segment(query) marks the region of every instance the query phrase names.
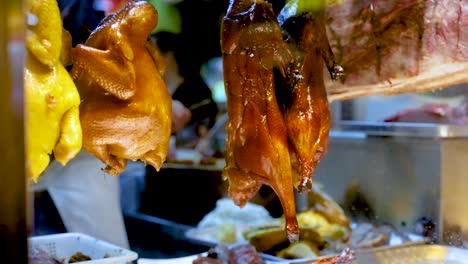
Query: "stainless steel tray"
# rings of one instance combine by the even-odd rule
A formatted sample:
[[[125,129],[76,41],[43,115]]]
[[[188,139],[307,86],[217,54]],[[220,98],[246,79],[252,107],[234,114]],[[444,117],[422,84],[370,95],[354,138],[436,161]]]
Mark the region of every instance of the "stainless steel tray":
[[[354,132],[360,132],[366,135],[373,136],[401,136],[406,137],[429,138],[468,138],[468,126],[464,125],[451,125],[427,123],[401,123],[361,121],[341,121],[335,130],[337,131]]]
[[[398,247],[380,248],[367,251],[361,251],[357,252],[356,261],[357,264],[468,264],[468,250],[448,246],[436,245],[414,245],[416,246],[402,247]]]

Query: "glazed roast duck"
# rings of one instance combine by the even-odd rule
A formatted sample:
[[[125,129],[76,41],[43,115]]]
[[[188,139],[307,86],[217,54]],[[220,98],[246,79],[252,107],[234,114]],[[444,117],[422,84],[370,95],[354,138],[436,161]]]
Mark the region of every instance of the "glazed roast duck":
[[[330,115],[323,76],[324,65],[327,65],[332,77],[336,78],[342,75],[342,69],[334,63],[333,52],[328,44],[322,12],[298,14],[289,17],[285,15],[281,25],[269,2],[251,0],[233,0],[223,21],[222,43],[224,74],[229,120],[227,125],[226,166],[223,173],[229,180],[229,194],[237,205],[242,206],[257,193],[262,184],[270,186],[277,194],[283,207],[287,234],[291,241],[297,241],[299,237],[299,229],[297,224],[293,188],[297,187],[301,191],[309,191],[312,187],[312,174],[317,164],[327,150]]]
[[[231,0],[222,27],[222,44],[224,77],[229,118],[227,126],[226,165],[223,174],[229,181],[229,194],[238,206],[242,206],[257,193],[262,184],[268,185],[277,193],[283,207],[287,234],[291,241],[298,240],[299,232],[295,216],[294,187],[301,191],[307,191],[311,188],[313,171],[327,150],[330,116],[328,100],[345,99],[374,94],[390,94],[421,91],[441,88],[455,84],[468,82],[468,14],[461,1],[432,1],[428,0],[386,1],[334,1],[339,3],[327,5],[326,1],[289,0],[279,14],[275,14],[270,1],[256,0]]]
[[[232,1],[223,22],[222,37],[223,67],[229,119],[227,126],[226,163],[224,174],[229,180],[229,195],[237,205],[242,206],[255,195],[263,184],[269,185],[278,195],[284,210],[286,221],[286,229],[291,240],[298,240],[299,232],[295,214],[295,208],[291,164],[289,154],[287,128],[281,111],[276,99],[274,80],[274,67],[286,75],[288,64],[292,59],[292,55],[287,46],[283,41],[280,27],[273,12],[271,5],[265,2],[248,0],[249,1]]]
[[[165,66],[157,53],[156,48],[147,41],[151,31],[157,24],[157,12],[151,4],[145,1],[131,1],[116,13],[105,18],[92,33],[86,42],[73,49],[74,64],[71,73],[82,98],[80,106],[80,117],[83,133],[83,148],[98,158],[106,165],[105,172],[112,175],[117,175],[124,171],[128,160],[140,160],[151,165],[157,169],[161,167],[167,156],[171,126],[171,97],[162,78]]]

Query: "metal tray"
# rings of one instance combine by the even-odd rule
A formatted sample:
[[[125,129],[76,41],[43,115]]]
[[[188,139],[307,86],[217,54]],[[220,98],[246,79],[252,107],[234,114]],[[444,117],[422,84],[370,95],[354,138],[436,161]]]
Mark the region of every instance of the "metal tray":
[[[360,251],[357,253],[356,260],[356,264],[468,264],[468,250],[448,246],[436,245],[414,245],[416,246],[398,247],[394,247],[380,248],[367,251]]]
[[[468,138],[468,125],[451,125],[427,123],[398,123],[384,122],[362,121],[341,121],[335,130],[342,132],[355,132],[370,136],[401,136],[405,137],[428,138]]]

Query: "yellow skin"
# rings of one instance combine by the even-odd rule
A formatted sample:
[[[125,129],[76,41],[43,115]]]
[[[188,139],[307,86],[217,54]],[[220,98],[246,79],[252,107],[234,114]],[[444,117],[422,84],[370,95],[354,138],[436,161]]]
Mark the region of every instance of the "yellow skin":
[[[73,81],[63,64],[70,62],[71,37],[62,27],[62,22],[56,0],[31,0],[28,27],[28,35],[26,41],[27,54],[24,72],[26,113],[27,167],[27,172],[36,182],[40,175],[47,167],[50,161],[50,154],[54,153],[55,159],[64,165],[80,151],[82,144],[82,133],[79,118],[79,111],[80,97]]]

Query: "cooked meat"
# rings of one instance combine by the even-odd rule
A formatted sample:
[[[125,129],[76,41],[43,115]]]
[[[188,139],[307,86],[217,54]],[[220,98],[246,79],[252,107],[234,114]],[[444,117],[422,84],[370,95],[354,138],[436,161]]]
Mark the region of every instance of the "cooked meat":
[[[253,246],[246,244],[242,245],[239,245],[235,247],[230,250],[229,259],[229,263],[238,264],[263,264],[265,263],[260,256]]]
[[[237,205],[242,206],[257,193],[262,184],[269,185],[277,194],[282,204],[286,221],[286,230],[291,241],[298,241],[299,232],[296,219],[291,167],[289,155],[287,129],[276,98],[274,82],[274,68],[277,67],[284,73],[291,58],[291,54],[287,46],[282,40],[281,29],[273,12],[271,4],[258,0],[232,0],[223,21],[222,42],[224,77],[226,91],[229,120],[227,125],[226,166],[223,173],[229,180],[229,195]]]
[[[335,257],[320,259],[313,262],[312,264],[349,264],[354,263],[355,259],[355,252],[348,249],[346,249],[339,255]]]
[[[238,245],[230,249],[223,245],[218,246],[209,250],[208,256],[204,257],[199,257],[193,261],[193,264],[265,264],[265,263],[253,246],[246,244],[241,244],[243,245]]]
[[[194,264],[223,264],[226,263],[218,259],[206,257],[199,257],[192,262]]]
[[[359,0],[348,0],[341,4],[327,7],[327,26],[329,39],[333,49],[346,73],[344,83],[329,83],[330,99],[346,99],[380,93],[390,94],[408,92],[415,92],[443,88],[451,85],[468,82],[468,9],[465,1],[437,0],[391,0],[387,1]]]
[[[78,252],[76,253],[70,257],[68,263],[75,263],[85,261],[91,260],[91,257],[90,257],[86,255],[81,252]]]
[[[171,126],[171,112],[172,102],[161,75],[164,66],[154,47],[147,44],[147,38],[157,22],[157,12],[151,4],[145,1],[130,1],[127,5],[116,13],[105,18],[90,36],[84,45],[78,45],[73,49],[74,65],[71,73],[79,90],[82,100],[80,107],[80,118],[83,131],[83,149],[94,155],[107,165],[104,171],[112,175],[118,175],[125,169],[127,160],[141,160],[159,169],[167,156]]]
[[[243,205],[256,194],[262,184],[270,185],[277,194],[282,204],[286,221],[286,230],[291,241],[297,240],[298,232],[295,214],[292,183],[301,191],[312,190],[312,172],[326,152],[330,125],[330,115],[327,99],[342,99],[377,93],[414,91],[437,88],[468,80],[466,73],[460,74],[459,69],[466,69],[468,56],[466,28],[457,26],[468,24],[468,17],[460,1],[450,4],[445,0],[438,3],[427,0],[383,1],[366,0],[362,1],[350,0],[315,11],[305,0],[289,1],[277,19],[270,4],[260,0],[232,0],[223,22],[222,49],[229,118],[227,127],[226,162],[224,174],[230,181],[229,193],[237,205]],[[330,84],[331,97],[327,97],[324,80],[324,65],[330,74],[326,79],[340,79],[342,84]],[[447,19],[436,12],[447,9]],[[441,27],[437,21],[447,22],[450,28]],[[445,67],[443,71],[433,71],[437,67]],[[463,68],[451,68],[455,64]]]
[[[291,158],[293,165],[294,184],[300,191],[310,191],[312,187],[312,176],[316,166],[328,149],[328,137],[330,126],[330,112],[328,104],[327,94],[323,78],[323,70],[326,63],[331,74],[335,79],[341,76],[341,67],[335,64],[333,56],[327,37],[323,12],[301,14],[296,16],[298,12],[290,6],[285,6],[280,15],[281,26],[288,33],[287,37],[292,51],[295,51],[295,58],[290,64],[286,78],[278,84],[279,102],[283,109],[285,122],[287,127],[289,140],[291,144]]]
[[[28,32],[26,41],[27,55],[25,59],[24,76],[25,108],[26,117],[25,121],[26,151],[26,172],[36,181],[49,164],[52,152],[57,161],[64,165],[70,160],[75,157],[82,147],[82,133],[79,118],[79,111],[80,97],[72,79],[64,67],[69,61],[71,50],[71,36],[67,31],[63,30],[59,7],[56,0],[29,1],[29,12],[37,19],[37,23],[28,24]]]
[[[468,125],[468,101],[460,105],[455,107],[451,107],[447,105],[443,104],[428,104],[416,109],[410,109],[402,111],[393,116],[389,117],[384,120],[386,122],[404,122],[427,123],[454,124],[455,125]]]

